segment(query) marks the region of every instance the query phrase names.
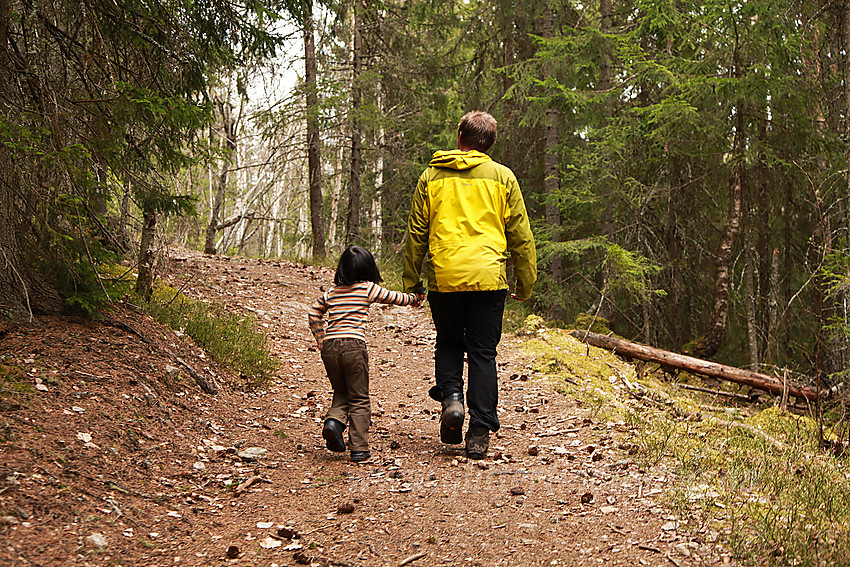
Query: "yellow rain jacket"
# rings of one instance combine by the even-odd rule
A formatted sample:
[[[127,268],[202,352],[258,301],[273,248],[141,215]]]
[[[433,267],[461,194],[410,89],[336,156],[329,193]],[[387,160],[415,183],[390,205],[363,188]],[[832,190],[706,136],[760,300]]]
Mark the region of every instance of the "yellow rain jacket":
[[[487,155],[478,151],[436,151],[428,167],[420,177],[410,211],[405,247],[403,282],[404,292],[411,292],[421,284],[421,269],[424,258],[429,290],[443,292],[499,290],[508,288],[506,269],[507,258],[512,259],[517,279],[515,293],[519,300],[530,297],[537,274],[535,245],[524,201],[515,176],[509,168],[495,162]]]

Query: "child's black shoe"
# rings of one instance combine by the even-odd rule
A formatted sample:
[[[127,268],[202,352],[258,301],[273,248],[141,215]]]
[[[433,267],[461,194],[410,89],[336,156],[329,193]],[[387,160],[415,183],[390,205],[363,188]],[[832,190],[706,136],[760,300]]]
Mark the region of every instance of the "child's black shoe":
[[[327,449],[334,452],[344,452],[346,449],[346,445],[342,434],[345,428],[344,424],[332,418],[329,418],[325,420],[322,432],[322,436],[325,440]]]
[[[362,451],[351,451],[350,458],[351,462],[363,462],[369,460],[371,457],[371,452],[368,450],[364,450]]]

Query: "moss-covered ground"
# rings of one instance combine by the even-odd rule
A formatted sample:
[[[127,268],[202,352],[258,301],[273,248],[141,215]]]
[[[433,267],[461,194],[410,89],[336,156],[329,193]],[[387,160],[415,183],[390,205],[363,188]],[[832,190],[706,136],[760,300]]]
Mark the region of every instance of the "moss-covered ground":
[[[639,367],[607,351],[580,342],[563,329],[549,328],[541,318],[530,315],[519,329],[531,370],[550,379],[565,394],[574,397],[600,419],[616,422],[624,432],[621,444],[642,467],[662,465],[671,468],[673,481],[664,497],[677,512],[679,524],[697,537],[722,542],[736,561],[744,565],[850,565],[850,472],[847,457],[822,448],[821,437],[828,436],[837,423],[817,422],[815,409],[789,411],[780,409],[778,400],[768,396],[754,402],[681,388],[683,384],[701,384],[702,378],[683,374],[673,376],[653,367]],[[711,383],[711,389],[736,392],[736,385]]]

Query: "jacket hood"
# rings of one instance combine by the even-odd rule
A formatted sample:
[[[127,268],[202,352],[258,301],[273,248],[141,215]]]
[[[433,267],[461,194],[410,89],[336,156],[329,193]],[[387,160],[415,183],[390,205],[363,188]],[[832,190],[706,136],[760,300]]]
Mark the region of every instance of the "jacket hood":
[[[459,150],[439,151],[434,153],[429,165],[435,167],[462,170],[470,169],[485,162],[492,161],[489,156],[476,150],[463,151]]]

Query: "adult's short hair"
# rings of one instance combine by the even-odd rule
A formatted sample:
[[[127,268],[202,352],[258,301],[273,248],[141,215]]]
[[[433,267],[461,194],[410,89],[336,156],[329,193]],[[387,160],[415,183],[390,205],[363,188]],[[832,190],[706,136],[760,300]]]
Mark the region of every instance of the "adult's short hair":
[[[467,148],[477,150],[483,152],[487,152],[492,146],[496,140],[497,136],[497,123],[493,116],[488,113],[481,111],[470,111],[462,117],[458,126],[458,133],[462,142]]]

